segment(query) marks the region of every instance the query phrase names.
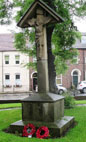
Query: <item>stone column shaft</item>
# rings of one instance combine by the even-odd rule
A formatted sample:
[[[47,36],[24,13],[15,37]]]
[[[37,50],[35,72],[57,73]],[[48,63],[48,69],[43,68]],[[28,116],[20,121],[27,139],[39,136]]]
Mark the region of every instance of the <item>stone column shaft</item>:
[[[38,25],[36,27],[36,38],[37,54],[37,63],[38,79],[38,92],[41,93],[45,93],[49,92],[49,86],[48,71],[48,63],[47,48],[47,42],[46,38],[47,40],[46,33],[46,26],[43,25],[43,10],[42,12],[39,8],[37,12],[37,17],[36,21],[37,19],[37,23]]]

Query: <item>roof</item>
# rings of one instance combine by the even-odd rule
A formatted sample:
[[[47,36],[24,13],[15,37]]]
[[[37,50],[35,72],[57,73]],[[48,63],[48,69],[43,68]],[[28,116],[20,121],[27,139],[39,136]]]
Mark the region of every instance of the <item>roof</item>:
[[[44,10],[51,16],[52,16],[54,20],[58,23],[62,22],[65,20],[51,8],[45,3],[43,1],[39,0],[35,0],[30,7],[25,13],[18,23],[17,25],[20,27],[24,28],[28,27],[28,25],[27,21],[32,18],[35,17],[36,10],[38,7],[38,6],[42,8]]]
[[[16,51],[16,48],[14,48],[14,43],[13,45],[14,39],[14,38],[13,34],[0,34],[0,51]]]
[[[86,33],[81,33],[82,36],[80,40],[79,38],[73,46],[73,48],[82,49],[86,49]],[[82,40],[83,36],[85,36],[85,40],[84,38],[85,42],[83,44]]]
[[[0,34],[0,52],[3,51],[16,51],[16,48],[14,48],[14,35],[12,34]],[[75,45],[73,45],[74,48],[81,49],[86,49],[86,43],[84,44],[82,44],[80,40],[77,40]],[[86,36],[86,33],[82,33],[82,36]],[[32,46],[29,42],[29,47],[31,47]]]

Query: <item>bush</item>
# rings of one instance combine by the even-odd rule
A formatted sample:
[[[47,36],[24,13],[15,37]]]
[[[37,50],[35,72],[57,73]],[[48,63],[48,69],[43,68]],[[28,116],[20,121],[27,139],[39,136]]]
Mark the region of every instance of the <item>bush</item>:
[[[72,95],[71,97],[71,93],[69,91],[63,94],[64,98],[65,96],[64,100],[64,104],[65,108],[73,108],[75,105],[75,101],[73,97]]]

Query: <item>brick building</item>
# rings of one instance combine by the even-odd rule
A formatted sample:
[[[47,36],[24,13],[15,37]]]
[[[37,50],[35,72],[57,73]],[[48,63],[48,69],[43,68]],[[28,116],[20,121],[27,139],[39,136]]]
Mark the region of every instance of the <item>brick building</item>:
[[[68,71],[63,75],[60,75],[56,77],[56,83],[60,85],[62,85],[67,88],[72,88],[70,87],[74,85],[77,86],[77,82],[78,83],[83,80],[86,80],[86,33],[82,33],[82,37],[81,40],[77,40],[76,45],[75,43],[74,48],[77,48],[79,53],[78,57],[77,58],[77,62],[74,64],[68,65],[69,67]],[[30,70],[30,90],[32,90],[36,89],[37,83],[37,72],[36,72],[32,70]],[[32,60],[31,58],[30,60]]]
[[[59,81],[61,85],[65,86],[67,88],[72,88],[70,87],[74,85],[77,86],[77,84],[81,81],[86,80],[86,33],[82,33],[82,37],[80,41],[79,39],[74,46],[74,48],[77,48],[79,53],[78,57],[77,58],[77,62],[74,64],[69,65],[69,68],[65,75],[60,75],[59,80],[61,81]],[[57,77],[57,81],[58,83],[58,79]]]

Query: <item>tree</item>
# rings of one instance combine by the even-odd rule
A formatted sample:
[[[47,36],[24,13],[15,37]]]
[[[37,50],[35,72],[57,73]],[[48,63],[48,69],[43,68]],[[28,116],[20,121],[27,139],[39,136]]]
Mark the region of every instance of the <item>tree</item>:
[[[61,23],[62,24],[53,25],[49,27],[47,27],[47,37],[48,57],[49,77],[49,86],[50,92],[56,92],[56,84],[55,80],[56,76],[56,71],[57,73],[58,74],[63,73],[67,68],[67,64],[65,63],[69,60],[71,62],[73,62],[73,57],[78,55],[76,54],[78,54],[76,50],[72,48],[72,45],[75,43],[76,39],[80,37],[80,35],[77,31],[76,27],[74,26],[73,19],[72,20],[73,15],[82,16],[84,15],[86,11],[85,10],[84,3],[85,5],[85,0],[76,0],[78,1],[72,0],[42,0],[45,2],[60,15],[64,18],[65,22]],[[5,18],[8,14],[8,17],[10,17],[10,13],[12,8],[15,7],[20,7],[20,9],[17,13],[16,17],[16,21],[18,22],[20,18],[33,1],[34,0],[15,0],[12,2],[9,1],[11,0],[1,0],[0,5],[2,5],[0,8],[1,12],[0,16],[1,20],[1,24],[5,23]],[[30,56],[35,56],[36,52],[35,44],[32,49],[30,49],[27,47],[26,46],[26,40],[28,37],[28,35],[31,42],[31,43],[33,42],[35,37],[34,32],[33,34],[34,29],[33,29],[29,31],[26,29],[20,33],[15,36],[15,45],[17,49],[23,52],[28,54]],[[5,11],[3,15],[3,13],[4,9],[5,10]],[[55,46],[52,46],[52,42],[53,44]],[[6,11],[5,8],[6,8],[7,8]],[[9,18],[8,19],[9,22]],[[2,22],[3,20],[4,22]],[[82,12],[82,15],[81,14]],[[52,48],[53,47],[55,48]]]

